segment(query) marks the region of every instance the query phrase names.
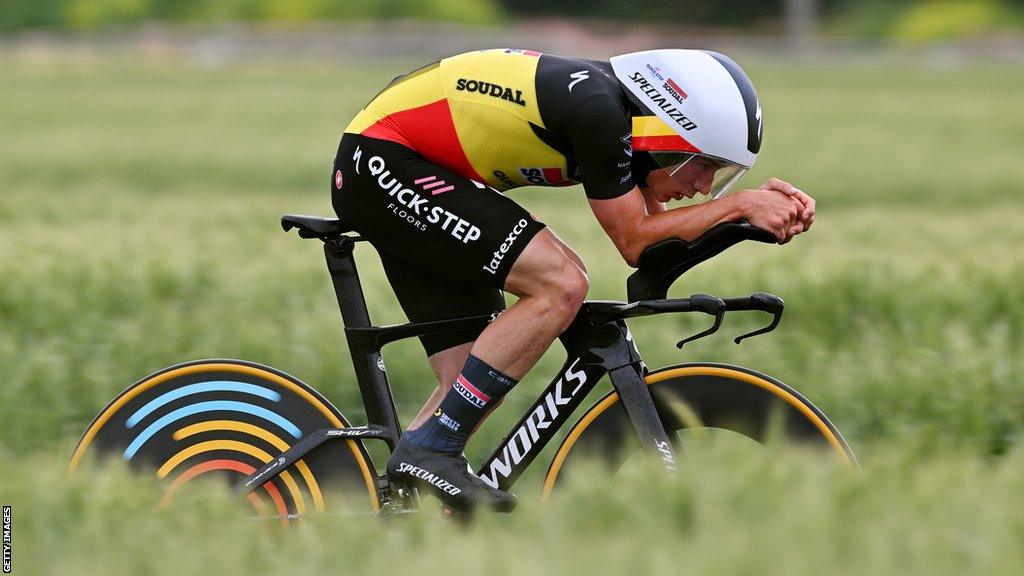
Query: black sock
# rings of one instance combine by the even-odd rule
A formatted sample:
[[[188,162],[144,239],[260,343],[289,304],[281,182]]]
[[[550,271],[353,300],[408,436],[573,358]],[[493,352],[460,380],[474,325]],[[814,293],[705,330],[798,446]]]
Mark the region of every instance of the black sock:
[[[505,395],[518,381],[504,375],[470,354],[462,371],[451,389],[445,396],[437,409],[421,427],[406,432],[403,437],[409,442],[424,449],[445,452],[462,453],[470,435],[489,409]]]

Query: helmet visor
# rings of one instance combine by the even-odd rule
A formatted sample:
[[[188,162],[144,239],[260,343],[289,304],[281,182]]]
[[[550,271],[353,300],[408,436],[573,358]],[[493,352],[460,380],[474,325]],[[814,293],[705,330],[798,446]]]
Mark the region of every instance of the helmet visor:
[[[683,152],[651,152],[650,156],[654,163],[668,175],[677,186],[677,195],[692,198],[699,196],[704,196],[711,200],[724,196],[741,176],[746,172],[747,168],[731,162],[697,153]]]

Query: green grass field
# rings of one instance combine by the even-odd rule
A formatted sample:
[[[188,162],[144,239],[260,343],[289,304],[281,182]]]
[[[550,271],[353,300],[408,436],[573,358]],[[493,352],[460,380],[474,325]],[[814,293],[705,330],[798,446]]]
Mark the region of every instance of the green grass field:
[[[381,526],[359,518],[323,517],[287,533],[245,520],[224,490],[193,491],[178,509],[157,512],[158,490],[119,471],[67,477],[63,469],[79,433],[112,396],[145,374],[178,361],[202,357],[239,357],[273,365],[317,387],[356,422],[363,418],[319,246],[281,233],[276,220],[285,211],[329,215],[330,164],[340,132],[353,113],[401,68],[338,68],[291,62],[207,69],[173,61],[0,60],[0,446],[0,502],[14,505],[15,574],[339,573],[348,572],[508,573],[903,574],[1020,574],[1024,567],[1024,213],[1024,70],[1008,68],[788,67],[768,61],[749,68],[764,105],[767,141],[757,167],[742,183],[752,187],[772,175],[789,179],[819,199],[815,229],[786,246],[742,245],[686,275],[671,294],[775,292],[788,302],[780,330],[736,347],[729,338],[762,319],[731,320],[720,334],[678,352],[673,342],[703,326],[705,319],[659,318],[631,324],[650,367],[694,359],[742,363],[791,383],[826,411],[858,452],[865,470],[858,475],[804,454],[724,448],[700,453],[675,484],[631,470],[609,482],[596,473],[542,511],[535,502],[543,458],[518,490],[523,511],[510,518],[490,518],[465,531],[429,515]],[[577,189],[531,189],[513,194],[580,252],[590,269],[592,299],[622,299],[628,269],[613,253]],[[402,417],[410,418],[433,384],[418,343],[398,343],[384,351]],[[498,440],[562,361],[554,349],[481,430],[468,451],[479,459]],[[372,254],[359,259],[373,319],[380,323],[404,321]]]

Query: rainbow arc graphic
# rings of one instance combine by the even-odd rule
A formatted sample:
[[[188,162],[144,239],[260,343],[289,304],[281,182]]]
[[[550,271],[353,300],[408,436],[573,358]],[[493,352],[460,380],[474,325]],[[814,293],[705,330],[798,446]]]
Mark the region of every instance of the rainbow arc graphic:
[[[222,400],[212,400],[188,404],[160,416],[136,435],[124,452],[124,458],[130,461],[155,434],[187,417],[198,414],[216,412],[237,412],[286,430],[296,441],[302,437],[302,431],[298,426],[271,410],[249,402]],[[279,403],[282,397],[278,392],[252,384],[234,381],[218,380],[187,385],[161,394],[131,414],[124,425],[130,430],[171,402],[194,395],[221,392],[230,392],[250,395]],[[274,457],[264,450],[250,443],[234,440],[218,439],[187,444],[158,468],[157,476],[162,479],[172,474],[180,465],[191,457],[214,451],[224,451],[248,455],[266,465]],[[203,433],[225,431],[236,432],[259,439],[272,446],[280,453],[291,445],[269,429],[256,424],[235,420],[211,420],[177,428],[172,434],[173,440],[180,442]],[[199,462],[183,470],[166,489],[163,504],[169,506],[175,493],[189,481],[206,473],[219,470],[236,472],[246,476],[255,472],[256,467],[237,459],[218,458]],[[305,514],[307,507],[303,493],[290,471],[282,471],[279,476],[294,503],[296,513]],[[305,462],[301,460],[295,464],[312,497],[314,508],[318,511],[324,511],[323,498],[317,483]],[[289,510],[279,488],[271,480],[261,485],[284,523],[288,523]],[[260,512],[268,510],[257,492],[249,493],[249,499]]]
[[[275,458],[308,433],[320,428],[346,426],[335,409],[304,384],[272,369],[239,361],[207,361],[175,366],[147,377],[125,391],[100,413],[83,436],[73,456],[69,469],[75,470],[88,447],[95,443],[105,453],[116,453],[137,467],[154,469],[157,478],[168,480],[161,503],[169,507],[177,493],[193,479],[214,473],[248,476]],[[362,446],[348,439],[335,443],[329,458],[300,459],[246,496],[260,516],[277,516],[286,526],[292,517],[327,509],[321,485],[325,477],[362,476],[374,509],[380,505],[376,498],[375,479]]]

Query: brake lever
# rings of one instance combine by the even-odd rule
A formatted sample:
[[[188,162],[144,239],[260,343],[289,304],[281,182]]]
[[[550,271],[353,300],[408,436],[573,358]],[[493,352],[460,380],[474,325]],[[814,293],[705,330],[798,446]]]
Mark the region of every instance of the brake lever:
[[[722,325],[726,309],[726,303],[720,298],[706,294],[693,294],[689,299],[694,311],[700,311],[715,317],[715,321],[710,328],[680,341],[676,345],[679,350],[687,343],[707,336],[716,332]]]
[[[756,310],[766,312],[773,314],[773,318],[771,322],[768,326],[762,328],[739,336],[734,339],[735,344],[739,344],[745,339],[773,331],[780,323],[784,308],[784,301],[779,297],[775,295],[763,292],[759,292],[750,295],[751,310]]]

